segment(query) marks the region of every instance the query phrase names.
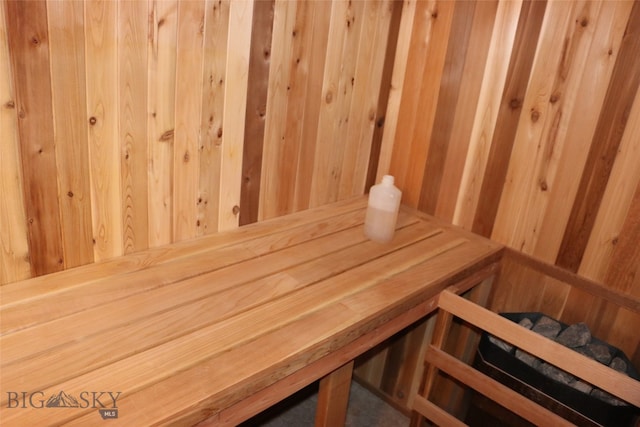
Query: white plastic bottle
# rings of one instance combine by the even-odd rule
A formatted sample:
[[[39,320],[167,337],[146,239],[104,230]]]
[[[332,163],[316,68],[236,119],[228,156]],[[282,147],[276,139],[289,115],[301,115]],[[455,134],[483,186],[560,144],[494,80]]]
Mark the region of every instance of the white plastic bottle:
[[[380,184],[372,186],[370,190],[364,226],[364,233],[370,240],[382,243],[389,242],[393,237],[395,230],[401,197],[401,191],[394,184],[394,177],[390,175],[384,175]]]

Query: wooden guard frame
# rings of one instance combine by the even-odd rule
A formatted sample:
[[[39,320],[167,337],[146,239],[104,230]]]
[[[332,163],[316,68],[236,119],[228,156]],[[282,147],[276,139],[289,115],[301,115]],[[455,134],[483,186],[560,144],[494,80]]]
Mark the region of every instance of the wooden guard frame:
[[[426,352],[425,362],[424,386],[421,393],[414,398],[411,426],[420,426],[422,416],[439,425],[454,426],[461,426],[465,424],[428,400],[438,369],[536,425],[572,426],[570,422],[478,371],[442,350],[453,317],[457,317],[482,330],[487,332],[584,380],[635,406],[640,406],[640,382],[629,377],[523,327],[497,314],[459,296],[448,289],[440,294],[438,302],[438,315],[432,341]]]

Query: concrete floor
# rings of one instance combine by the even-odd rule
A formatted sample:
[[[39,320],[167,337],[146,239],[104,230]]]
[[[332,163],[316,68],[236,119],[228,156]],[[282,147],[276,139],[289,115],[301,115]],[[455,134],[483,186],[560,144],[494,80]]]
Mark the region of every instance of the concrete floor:
[[[410,419],[354,381],[351,388],[346,424],[347,427],[404,427],[408,425]],[[242,424],[242,427],[305,427],[314,425],[315,407],[317,400],[317,384],[310,386],[265,412]]]

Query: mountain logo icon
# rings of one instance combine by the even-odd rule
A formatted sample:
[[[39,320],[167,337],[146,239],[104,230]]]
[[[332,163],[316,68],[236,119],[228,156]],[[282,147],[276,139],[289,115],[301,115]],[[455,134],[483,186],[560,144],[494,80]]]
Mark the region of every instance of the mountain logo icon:
[[[59,393],[50,397],[47,402],[45,406],[51,408],[75,408],[79,407],[79,403],[78,403],[77,399],[72,396],[67,394],[63,391],[60,391]]]

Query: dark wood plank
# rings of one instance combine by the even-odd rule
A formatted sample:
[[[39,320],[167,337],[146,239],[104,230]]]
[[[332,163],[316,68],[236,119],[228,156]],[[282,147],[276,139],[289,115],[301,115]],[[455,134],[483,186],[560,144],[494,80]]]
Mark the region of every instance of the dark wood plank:
[[[368,192],[369,188],[375,184],[381,149],[384,127],[389,95],[391,87],[391,81],[396,51],[402,13],[402,3],[395,1],[391,4],[393,8],[388,37],[387,48],[380,85],[380,91],[378,99],[378,104],[376,112],[376,122],[372,138],[370,155],[365,186],[365,191]]]
[[[258,221],[258,216],[263,147],[265,127],[267,94],[269,79],[270,56],[274,13],[274,0],[254,2],[254,7],[248,81],[248,92],[245,121],[245,138],[243,146],[242,184],[241,188],[239,224],[243,225]]]
[[[458,1],[455,5],[442,79],[439,91],[437,108],[426,161],[418,204],[418,208],[426,213],[434,214],[437,203],[446,157],[454,122],[456,109],[461,87],[465,62],[469,45],[471,30],[476,3],[471,1]]]
[[[523,5],[514,42],[513,51],[500,107],[485,174],[481,187],[479,200],[472,227],[473,231],[484,236],[491,236],[503,188],[503,183],[506,176],[521,113],[529,78],[546,8],[546,1],[525,1]]]
[[[584,170],[557,258],[556,264],[576,272],[581,263],[608,181],[629,116],[630,111],[640,84],[640,11],[640,3],[635,1],[627,26],[613,71],[610,83],[592,141]]]
[[[8,39],[15,87],[25,199],[32,275],[36,276],[61,270],[64,265],[57,182],[57,171],[54,141],[53,112],[51,100],[51,84],[47,14],[45,1],[30,1],[28,2],[9,2],[5,4]]]

